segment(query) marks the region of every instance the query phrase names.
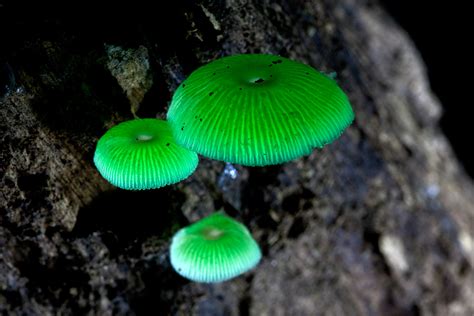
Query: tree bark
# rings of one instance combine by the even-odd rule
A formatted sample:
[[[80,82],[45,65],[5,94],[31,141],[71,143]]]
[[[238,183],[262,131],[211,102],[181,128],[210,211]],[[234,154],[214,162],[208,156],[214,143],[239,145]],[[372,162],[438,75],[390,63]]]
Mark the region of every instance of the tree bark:
[[[87,19],[67,16],[8,17],[1,23],[10,23],[7,45],[1,56],[3,93],[0,111],[1,146],[0,151],[0,312],[4,314],[69,314],[288,315],[474,315],[474,186],[461,168],[437,124],[442,109],[429,88],[424,65],[409,39],[374,0],[297,0],[259,1],[230,0],[226,1],[178,1],[148,19],[147,8],[135,8],[143,14],[137,19],[110,15]],[[148,192],[128,192],[112,187],[95,170],[92,159],[97,139],[111,126],[134,116],[164,118],[173,90],[194,68],[218,57],[240,53],[272,53],[298,60],[325,72],[337,71],[337,79],[350,98],[357,119],[336,142],[303,158],[278,166],[262,168],[236,167],[240,175],[236,180],[221,178],[225,163],[201,158],[200,166],[190,178],[176,185]],[[175,230],[220,208],[247,225],[263,250],[263,259],[256,269],[229,282],[212,285],[194,284],[178,276],[170,266],[167,248]]]

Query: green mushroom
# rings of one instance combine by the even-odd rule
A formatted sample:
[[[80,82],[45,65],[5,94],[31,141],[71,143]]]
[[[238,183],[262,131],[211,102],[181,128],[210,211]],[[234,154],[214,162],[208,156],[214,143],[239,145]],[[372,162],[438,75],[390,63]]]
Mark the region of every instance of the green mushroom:
[[[182,276],[196,282],[212,283],[225,281],[235,277],[251,269],[257,265],[261,258],[261,252],[257,244],[246,227],[240,223],[220,212],[211,215],[193,224],[178,231],[173,237],[170,249],[170,258],[173,268]]]
[[[245,54],[221,58],[203,66],[194,71],[178,88],[173,97],[167,116],[176,139],[179,144],[206,157],[227,162],[251,166],[262,166],[283,163],[311,153],[314,148],[322,147],[338,138],[354,119],[354,114],[346,94],[342,91],[334,80],[307,65],[278,56],[261,54]]]
[[[135,190],[153,189],[158,188],[181,181],[193,173],[197,166],[198,162],[197,154],[176,144],[167,121],[155,119],[137,119],[120,123],[109,130],[102,136],[98,142],[94,156],[94,162],[101,175],[112,184],[122,189]]]

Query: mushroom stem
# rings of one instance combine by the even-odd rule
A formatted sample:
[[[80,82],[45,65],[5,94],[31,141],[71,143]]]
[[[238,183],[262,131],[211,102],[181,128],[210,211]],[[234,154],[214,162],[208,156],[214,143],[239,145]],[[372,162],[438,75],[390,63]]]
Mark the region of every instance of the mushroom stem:
[[[131,112],[135,120],[136,119],[140,119],[140,118],[136,113],[135,109],[132,107],[131,108]]]

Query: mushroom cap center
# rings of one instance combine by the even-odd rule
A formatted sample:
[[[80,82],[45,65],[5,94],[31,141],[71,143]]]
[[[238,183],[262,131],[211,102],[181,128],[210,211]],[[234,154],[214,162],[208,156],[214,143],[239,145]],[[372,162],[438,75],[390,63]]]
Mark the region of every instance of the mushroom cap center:
[[[273,77],[276,73],[272,68],[265,66],[255,65],[241,65],[243,66],[230,68],[227,73],[228,77],[238,82],[236,83],[243,84],[249,86],[258,86],[265,85],[273,81]]]
[[[204,238],[208,240],[215,240],[220,238],[224,233],[224,231],[220,229],[214,227],[210,227],[203,230],[203,232]]]
[[[152,136],[148,134],[140,134],[136,136],[136,140],[140,142],[145,142],[153,139],[153,136]]]
[[[249,83],[259,84],[265,82],[265,79],[264,79],[260,77],[256,78],[255,78],[248,80],[251,82]]]

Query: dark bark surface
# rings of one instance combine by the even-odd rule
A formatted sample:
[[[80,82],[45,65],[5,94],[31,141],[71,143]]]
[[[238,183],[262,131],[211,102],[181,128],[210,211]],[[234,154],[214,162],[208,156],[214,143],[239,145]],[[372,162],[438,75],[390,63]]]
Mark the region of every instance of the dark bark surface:
[[[21,19],[9,17],[0,22],[12,28],[3,35],[9,45],[1,54],[0,160],[0,313],[41,315],[56,314],[76,314],[319,315],[468,315],[474,314],[474,187],[457,162],[438,126],[441,108],[429,89],[423,64],[408,38],[374,2],[361,0],[321,1],[231,1],[179,2],[152,18],[122,19],[111,15],[79,23],[73,17]],[[174,186],[148,192],[126,192],[110,186],[95,170],[92,160],[96,142],[106,129],[121,121],[132,118],[132,111],[141,117],[164,117],[174,88],[196,67],[219,56],[251,52],[273,53],[299,60],[326,72],[336,71],[341,86],[349,95],[357,120],[336,142],[301,159],[279,166],[260,168],[237,167],[240,176],[235,180],[222,179],[224,163],[203,159],[192,177]],[[214,285],[192,284],[172,271],[168,256],[169,239],[178,228],[221,208],[247,225],[262,247],[263,260],[255,270],[231,281]],[[18,27],[26,23],[25,33]]]

